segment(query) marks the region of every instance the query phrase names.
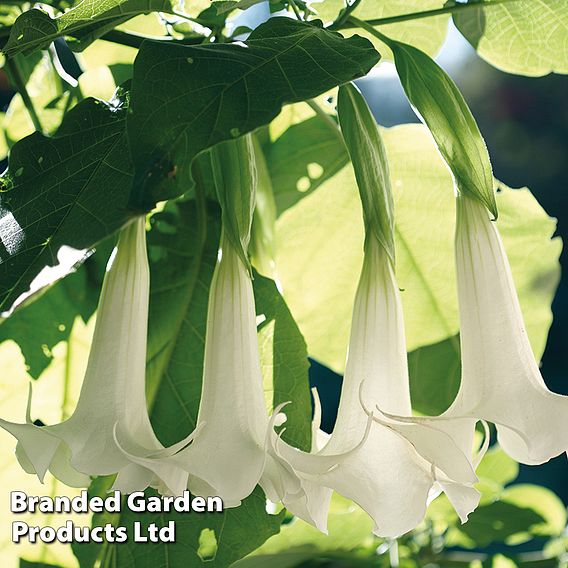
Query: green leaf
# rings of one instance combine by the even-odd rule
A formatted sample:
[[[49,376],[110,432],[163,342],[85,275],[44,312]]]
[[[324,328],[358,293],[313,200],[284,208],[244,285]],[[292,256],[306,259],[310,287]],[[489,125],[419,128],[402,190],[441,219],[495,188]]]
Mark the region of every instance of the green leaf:
[[[284,213],[277,219],[277,271],[286,301],[307,342],[309,355],[341,373],[344,365],[354,295],[361,266],[364,235],[360,202],[352,168],[348,165]],[[457,334],[459,329],[454,260],[455,199],[452,178],[425,128],[417,125],[405,125],[381,131],[386,149],[395,201],[395,235],[398,283],[402,291],[408,351],[444,340]],[[529,336],[537,359],[542,355],[552,317],[550,306],[559,278],[560,239],[550,240],[556,228],[556,221],[548,217],[528,190],[511,190],[503,186],[497,194],[501,215],[498,225],[510,260]]]
[[[397,70],[403,87],[408,98],[430,130],[440,152],[454,175],[458,190],[481,201],[496,218],[498,214],[494,193],[492,170],[486,145],[475,120],[460,91],[447,73],[423,52],[409,45],[389,40],[389,45],[393,51]]]
[[[346,165],[349,159],[342,136],[338,128],[317,115],[290,127],[266,149],[266,156],[272,182],[278,215],[280,214],[324,183]]]
[[[114,240],[102,244],[96,255],[88,258],[78,271],[63,279],[50,288],[35,301],[21,308],[0,324],[0,342],[11,339],[18,344],[25,358],[27,370],[31,377],[37,379],[53,359],[53,349],[60,341],[68,341],[76,316],[80,315],[84,322],[88,321],[96,309],[105,268]]]
[[[549,537],[559,536],[563,533],[567,520],[565,507],[559,498],[551,491],[541,486],[525,484],[517,484],[504,490],[499,501],[478,507],[470,516],[469,520],[466,524],[452,528],[448,546],[460,545],[469,548],[486,547],[493,542],[503,542],[510,545],[514,545],[531,540],[537,537]]]
[[[408,365],[412,405],[413,409],[425,415],[437,415],[447,410],[455,398],[459,389],[461,377],[461,367],[459,337],[457,335],[442,341],[417,348],[408,354]]]
[[[83,379],[94,326],[92,318],[87,326],[77,317],[68,341],[60,343],[53,348],[53,361],[35,382],[31,412],[33,420],[39,419],[46,424],[58,423],[68,417],[75,407]],[[70,547],[57,542],[52,543],[48,546],[40,542],[33,544],[26,542],[16,545],[11,541],[11,524],[15,521],[23,521],[32,526],[50,526],[58,528],[70,520],[80,526],[89,524],[91,516],[83,514],[12,513],[7,506],[0,518],[0,554],[4,566],[10,567],[17,566],[19,556],[31,562],[51,564],[68,568],[76,565]],[[0,500],[8,504],[11,491],[23,491],[30,495],[55,495],[75,497],[81,490],[64,486],[48,472],[42,484],[35,475],[24,474],[14,452],[16,440],[4,430],[0,430],[0,445],[3,449],[0,458]],[[25,363],[17,345],[12,340],[0,342],[0,359],[2,363],[2,372],[0,376],[0,417],[20,423],[24,420],[30,379],[25,370]]]
[[[182,566],[218,568],[227,568],[233,563],[260,546],[266,539],[279,531],[284,514],[271,515],[266,512],[266,499],[259,487],[237,508],[226,509],[221,513],[184,514],[180,513],[137,513],[127,512],[121,516],[120,524],[127,527],[129,534],[133,534],[133,522],[141,522],[143,532],[150,523],[154,523],[159,527],[166,526],[171,519],[176,523],[176,543],[140,545],[131,541],[116,545],[109,545],[110,553],[107,562],[102,564],[102,568],[117,566],[121,568],[177,568]]]
[[[357,37],[346,40],[339,35],[315,26],[282,17],[275,17],[258,27],[247,40],[247,46],[226,44],[194,46],[165,45],[147,42],[143,45],[135,62],[132,90],[132,112],[128,118],[128,131],[135,162],[136,177],[133,203],[149,209],[155,201],[178,195],[187,189],[191,160],[201,151],[221,141],[237,137],[271,121],[279,112],[283,104],[309,99],[337,85],[363,75],[378,61],[379,56],[367,40]]]
[[[378,125],[361,93],[352,85],[348,84],[339,88],[338,103],[338,115],[342,132],[352,163],[362,204],[366,238],[374,235],[394,263],[394,209],[386,152],[380,134]]]
[[[264,316],[264,320],[259,327],[259,338],[264,382],[273,388],[272,399],[270,407],[274,408],[281,403],[289,402],[284,411],[287,417],[283,439],[296,447],[309,452],[311,447],[311,400],[308,373],[309,366],[306,344],[285,302],[277,288],[275,282],[255,272],[253,284],[257,316]]]
[[[440,50],[446,38],[449,18],[448,13],[432,17],[406,21],[377,26],[378,29],[389,37],[401,42],[413,45],[428,54],[433,56]],[[362,20],[382,19],[397,16],[441,8],[444,6],[444,0],[390,0],[386,2],[379,2],[375,0],[362,0],[358,7],[354,10],[353,15]],[[356,32],[370,39],[385,61],[392,61],[393,57],[390,46],[363,29],[357,27]],[[349,29],[342,33],[350,33]]]
[[[270,538],[265,544],[255,551],[254,555],[274,554],[296,550],[301,551],[313,549],[321,551],[351,551],[365,547],[372,546],[377,540],[372,533],[373,523],[369,516],[355,504],[334,492],[331,503],[328,519],[328,536],[322,533],[313,527],[298,519],[282,525],[280,533]]]
[[[454,23],[477,51],[480,56],[494,66],[507,72],[530,76],[542,76],[551,72],[568,73],[568,45],[565,38],[568,33],[568,4],[563,0],[521,0],[487,7],[480,7],[454,14]]]
[[[152,216],[152,230],[148,236],[151,276],[147,377],[152,422],[160,439],[167,445],[174,443],[195,428],[200,398],[208,295],[209,286],[217,256],[220,226],[218,207],[210,204],[206,211],[197,212],[195,201],[169,203],[165,210]],[[284,439],[298,447],[308,450],[311,442],[311,402],[308,379],[308,363],[305,343],[291,315],[274,282],[256,273],[253,281],[257,314],[264,316],[259,332],[263,373],[272,390],[271,408],[282,402],[292,401],[286,408],[287,420]]]
[[[148,388],[147,394],[151,411],[152,423],[160,440],[167,446],[188,435],[195,428],[201,391],[208,294],[219,245],[220,219],[219,209],[214,204],[197,206],[195,201],[169,203],[165,210],[152,216],[152,229],[148,235],[148,241],[151,275],[148,346],[146,375]]]
[[[503,501],[519,507],[523,507],[530,508],[542,517],[543,522],[537,525],[532,527],[530,533],[536,536],[560,536],[563,532],[566,526],[567,518],[566,508],[558,496],[548,489],[537,485],[523,484],[517,484],[506,489],[502,497]],[[517,537],[514,541],[518,543],[523,539]]]
[[[457,529],[462,535],[462,540],[459,545],[469,548],[485,547],[494,542],[502,542],[517,534],[530,532],[532,528],[541,525],[545,519],[534,509],[502,501],[499,501],[491,504],[479,506],[474,512],[470,514],[468,522]]]
[[[30,10],[19,16],[14,24],[8,41],[3,50],[7,56],[12,56],[18,53],[30,53],[35,50],[47,48],[52,41],[61,36],[69,36],[80,39],[90,35],[90,41],[94,40],[119,24],[139,14],[155,11],[170,13],[174,10],[173,3],[169,0],[83,0],[72,9],[56,18],[52,18],[44,11],[37,9]],[[83,47],[89,44],[85,41]]]
[[[1,180],[0,207],[0,310],[7,311],[22,294],[27,293],[33,280],[47,266],[58,266],[52,279],[66,275],[65,263],[80,261],[82,250],[91,247],[121,227],[134,214],[126,209],[131,182],[130,163],[124,128],[126,105],[118,99],[108,104],[98,100],[87,99],[69,112],[55,137],[49,138],[36,133],[18,142],[12,150],[8,169]],[[62,250],[62,246],[71,247],[77,251],[70,255]]]

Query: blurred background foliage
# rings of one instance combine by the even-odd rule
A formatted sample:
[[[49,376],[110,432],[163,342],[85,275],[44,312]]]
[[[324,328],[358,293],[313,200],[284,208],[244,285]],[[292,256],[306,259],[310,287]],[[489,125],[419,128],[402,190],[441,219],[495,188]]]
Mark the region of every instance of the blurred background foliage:
[[[394,26],[393,35],[433,53],[442,47],[437,59],[458,83],[479,124],[491,154],[495,177],[503,183],[499,191],[500,225],[511,261],[533,347],[537,356],[543,353],[543,375],[551,390],[568,395],[565,358],[568,317],[568,282],[560,282],[557,293],[560,240],[549,241],[553,233],[565,239],[568,228],[568,199],[564,190],[568,173],[568,79],[562,75],[527,77],[507,74],[486,63],[446,17]],[[250,555],[234,564],[235,568],[347,568],[365,566],[506,568],[568,566],[566,457],[561,456],[538,468],[520,466],[494,445],[479,468],[481,505],[463,526],[443,495],[434,501],[422,526],[394,542],[373,537],[371,521],[357,506],[336,495],[333,500],[327,537],[287,513],[280,531]],[[276,208],[276,270],[288,305],[307,342],[311,357],[310,384],[317,387],[323,404],[323,429],[332,431],[339,396],[352,299],[361,260],[362,222],[352,173],[333,123],[333,91],[316,99],[325,115],[302,103],[287,107],[259,136],[274,193]],[[414,408],[423,413],[439,413],[447,406],[459,383],[458,325],[451,252],[453,224],[452,181],[423,127],[401,125],[418,122],[403,93],[393,65],[386,61],[358,83],[384,132],[397,204],[398,276],[405,304]],[[35,378],[34,413],[47,423],[62,420],[73,409],[84,368],[103,269],[113,243],[111,238],[75,273],[60,282],[34,303],[0,325],[0,417],[17,420],[24,413],[28,377]],[[89,95],[109,100],[116,87],[131,77],[136,48],[100,40],[74,56],[60,38],[49,50],[17,56],[19,69],[46,135],[55,133],[65,112]],[[94,566],[98,550],[60,545],[15,547],[10,544],[10,515],[1,515],[0,549],[5,566],[42,567]],[[5,159],[14,143],[36,130],[8,65],[0,71],[0,158]],[[0,431],[2,450],[2,508],[11,489],[22,489],[31,494],[75,494],[51,478],[43,485],[21,473],[10,451],[12,439]],[[163,17],[140,16],[117,27],[119,31],[156,36],[173,33],[190,40],[195,31],[185,23],[167,24]],[[437,1],[390,2],[379,8],[366,1],[357,15],[362,18],[381,17],[440,6]],[[215,557],[221,546],[212,528],[197,531],[196,552],[201,565],[226,566]],[[237,16],[231,29],[244,32],[271,13],[266,1]],[[159,227],[149,253],[156,264],[166,252],[169,208],[151,226]],[[18,2],[0,4],[0,32],[19,14]],[[325,0],[322,13],[331,20],[337,15],[341,2]],[[214,28],[225,24],[210,12],[199,14]],[[274,341],[267,326],[260,331],[261,342]],[[43,516],[34,520],[38,524],[63,523]],[[67,9],[73,2],[51,2],[56,9]],[[476,33],[462,21],[461,31],[470,37]],[[286,2],[271,2],[273,11],[285,7]],[[388,58],[388,50],[377,41],[377,48]],[[270,360],[272,343],[262,354]],[[196,15],[208,2],[194,5]],[[507,187],[530,187],[522,193]],[[322,304],[334,304],[334,310],[322,309]],[[559,219],[557,228],[546,214]],[[566,267],[566,251],[559,260]],[[416,284],[417,273],[426,279]]]

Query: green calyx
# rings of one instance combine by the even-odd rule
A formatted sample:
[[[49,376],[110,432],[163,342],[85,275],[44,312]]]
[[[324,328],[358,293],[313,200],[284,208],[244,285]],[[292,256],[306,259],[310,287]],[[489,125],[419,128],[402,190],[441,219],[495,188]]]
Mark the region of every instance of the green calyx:
[[[395,258],[394,231],[394,208],[386,153],[377,124],[364,98],[354,85],[348,84],[340,87],[338,98],[338,113],[341,129],[353,166],[361,199],[367,240],[373,236],[385,250],[393,262]]]
[[[248,249],[251,237],[251,228],[255,204],[257,173],[255,162],[252,135],[248,134],[239,138],[221,143],[213,147],[210,154],[214,182],[218,198],[222,211],[222,222],[225,235],[237,252],[246,267],[250,270],[250,262],[248,256]]]

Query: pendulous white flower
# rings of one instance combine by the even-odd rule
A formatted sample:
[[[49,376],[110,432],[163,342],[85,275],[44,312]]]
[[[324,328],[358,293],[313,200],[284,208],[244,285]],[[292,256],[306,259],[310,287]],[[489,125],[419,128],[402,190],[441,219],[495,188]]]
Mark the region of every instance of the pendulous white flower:
[[[517,461],[528,464],[540,464],[568,450],[568,397],[549,391],[541,375],[527,335],[507,256],[497,228],[484,205],[470,197],[460,194],[457,198],[456,259],[460,320],[460,332],[462,367],[461,385],[457,397],[444,416],[466,416],[485,419],[496,424],[500,444],[507,453]]]
[[[122,230],[114,257],[107,268],[97,312],[97,319],[86,371],[76,409],[68,419],[58,424],[47,426],[37,426],[32,423],[30,415],[31,395],[25,425],[0,420],[0,425],[18,439],[16,453],[21,465],[29,473],[35,473],[41,481],[48,469],[65,484],[78,487],[88,485],[91,476],[119,473],[118,484],[129,490],[143,489],[150,484],[177,492],[183,490],[188,474],[163,463],[158,463],[153,472],[130,461],[115,443],[115,427],[120,424],[121,438],[127,446],[138,449],[143,446],[151,454],[164,453],[164,447],[155,436],[147,412],[145,393],[146,344],[149,294],[149,270],[146,251],[145,218],[139,217]],[[174,452],[190,442],[190,437],[168,450]]]
[[[393,204],[385,152],[376,123],[360,93],[352,85],[340,87],[338,105],[342,131],[353,162],[362,202],[366,232],[364,262],[355,300],[348,354],[336,424],[329,440],[316,456],[349,454],[334,468],[320,474],[311,473],[286,449],[282,454],[306,478],[333,489],[356,502],[373,517],[375,534],[394,538],[416,527],[423,519],[429,499],[439,486],[444,489],[463,521],[478,504],[479,494],[473,485],[477,480],[470,456],[473,443],[473,433],[466,418],[438,425],[435,421],[415,421],[412,417],[403,316],[399,292],[394,275],[394,245]],[[369,433],[365,435],[369,415],[374,422]],[[407,417],[401,420],[392,419],[386,413]],[[370,410],[375,408],[378,415],[373,416]]]
[[[397,422],[379,414],[364,443],[330,471],[311,478],[353,500],[369,513],[375,523],[374,531],[381,536],[396,537],[414,528],[423,519],[434,484],[438,482],[446,489],[445,481],[449,485],[448,496],[464,521],[478,503],[479,494],[472,486],[478,480],[469,459],[451,436],[434,424]],[[319,455],[340,454],[357,444],[364,435],[368,414],[361,403],[370,408],[375,406],[387,412],[408,417],[412,416],[407,367],[406,350],[401,303],[390,258],[384,249],[373,237],[367,243],[363,268],[355,301],[349,350],[336,423],[330,439]],[[468,422],[455,420],[453,426],[461,432]],[[291,456],[284,454],[295,468],[302,469]]]

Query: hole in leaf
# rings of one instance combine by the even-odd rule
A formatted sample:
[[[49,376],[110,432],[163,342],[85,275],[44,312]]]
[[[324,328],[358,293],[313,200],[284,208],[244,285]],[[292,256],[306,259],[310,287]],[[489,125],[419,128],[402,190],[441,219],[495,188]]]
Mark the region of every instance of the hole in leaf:
[[[321,177],[323,173],[323,168],[320,164],[313,162],[307,165],[308,174],[311,179],[317,179]]]
[[[308,191],[311,185],[311,181],[310,180],[307,176],[302,176],[297,182],[297,189],[298,191],[303,193]]]
[[[216,537],[214,531],[207,528],[202,530],[199,536],[198,541],[198,548],[197,553],[201,560],[205,561],[212,560],[215,558],[218,546]]]

